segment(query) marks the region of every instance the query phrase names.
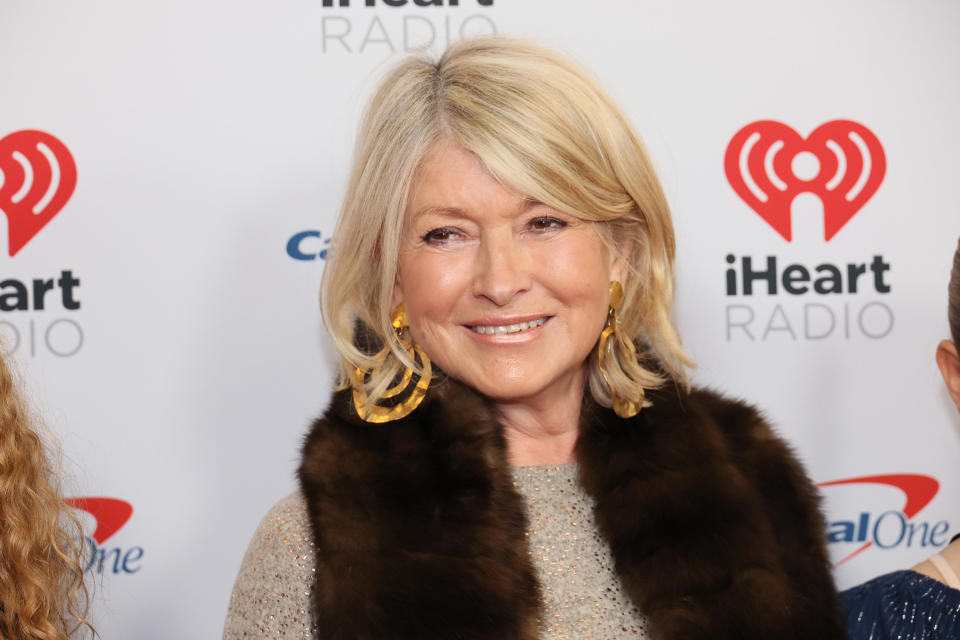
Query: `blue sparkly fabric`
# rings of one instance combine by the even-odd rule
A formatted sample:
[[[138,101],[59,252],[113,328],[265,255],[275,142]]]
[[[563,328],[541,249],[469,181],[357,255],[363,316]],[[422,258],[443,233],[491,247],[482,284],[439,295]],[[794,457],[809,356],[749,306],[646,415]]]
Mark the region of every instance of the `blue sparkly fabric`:
[[[919,573],[904,570],[887,574],[841,593],[846,611],[848,635],[849,640],[960,640],[960,592]]]

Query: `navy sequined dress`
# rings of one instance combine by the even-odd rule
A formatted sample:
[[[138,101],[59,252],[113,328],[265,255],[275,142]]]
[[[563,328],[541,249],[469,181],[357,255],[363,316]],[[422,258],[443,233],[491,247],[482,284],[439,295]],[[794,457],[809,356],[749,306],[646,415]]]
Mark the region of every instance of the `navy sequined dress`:
[[[841,593],[847,614],[848,640],[960,640],[960,591],[919,573],[903,570],[883,575]]]

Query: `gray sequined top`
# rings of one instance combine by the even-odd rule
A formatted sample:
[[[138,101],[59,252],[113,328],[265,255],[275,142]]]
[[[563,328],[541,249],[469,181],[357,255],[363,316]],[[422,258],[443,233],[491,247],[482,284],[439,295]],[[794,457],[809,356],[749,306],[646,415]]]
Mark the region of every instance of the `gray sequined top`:
[[[544,640],[614,639],[618,638],[647,639],[645,619],[622,591],[607,544],[599,535],[593,517],[592,500],[578,484],[576,465],[514,468],[514,485],[525,499],[529,523],[529,546],[543,594],[543,614],[540,637]],[[310,604],[314,561],[307,513],[302,495],[297,492],[280,501],[265,516],[246,552],[232,593],[224,631],[224,640],[243,638],[303,638],[318,640],[323,637],[312,617]]]

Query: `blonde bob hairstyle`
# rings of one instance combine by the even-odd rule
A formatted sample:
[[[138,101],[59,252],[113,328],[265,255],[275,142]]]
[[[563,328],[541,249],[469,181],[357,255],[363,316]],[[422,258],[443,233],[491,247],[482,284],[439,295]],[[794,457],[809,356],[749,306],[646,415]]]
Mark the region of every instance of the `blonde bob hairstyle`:
[[[397,272],[399,244],[409,193],[420,163],[440,140],[451,140],[476,156],[492,177],[511,190],[581,219],[600,223],[604,240],[628,266],[617,339],[608,341],[607,385],[599,370],[596,349],[588,361],[590,390],[598,403],[611,406],[610,386],[621,400],[641,401],[644,389],[660,386],[669,379],[687,389],[689,382],[686,367],[693,365],[684,352],[670,316],[673,293],[674,232],[667,202],[645,149],[626,117],[585,71],[555,52],[522,41],[496,36],[459,41],[435,62],[421,55],[409,56],[389,71],[376,88],[360,124],[352,170],[323,279],[321,299],[324,319],[341,356],[340,388],[349,387],[354,368],[372,371],[363,384],[370,405],[378,401],[405,366],[421,372],[391,328],[390,307]],[[377,357],[373,350],[384,344],[390,349]],[[372,335],[355,335],[361,325]]]

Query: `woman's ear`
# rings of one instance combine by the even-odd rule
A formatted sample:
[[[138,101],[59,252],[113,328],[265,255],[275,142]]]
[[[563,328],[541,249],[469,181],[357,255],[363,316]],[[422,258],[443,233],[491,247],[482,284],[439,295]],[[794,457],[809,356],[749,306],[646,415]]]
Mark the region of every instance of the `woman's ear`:
[[[632,240],[615,243],[613,251],[610,280],[615,280],[620,281],[626,287],[625,279],[630,275],[630,270],[629,266],[633,244]]]
[[[955,345],[952,340],[944,340],[939,343],[936,352],[936,361],[948,390],[955,404],[960,412],[960,356]]]
[[[395,281],[394,289],[392,294],[390,307],[391,311],[397,307],[404,299],[403,293],[401,288],[398,275],[398,277]]]

